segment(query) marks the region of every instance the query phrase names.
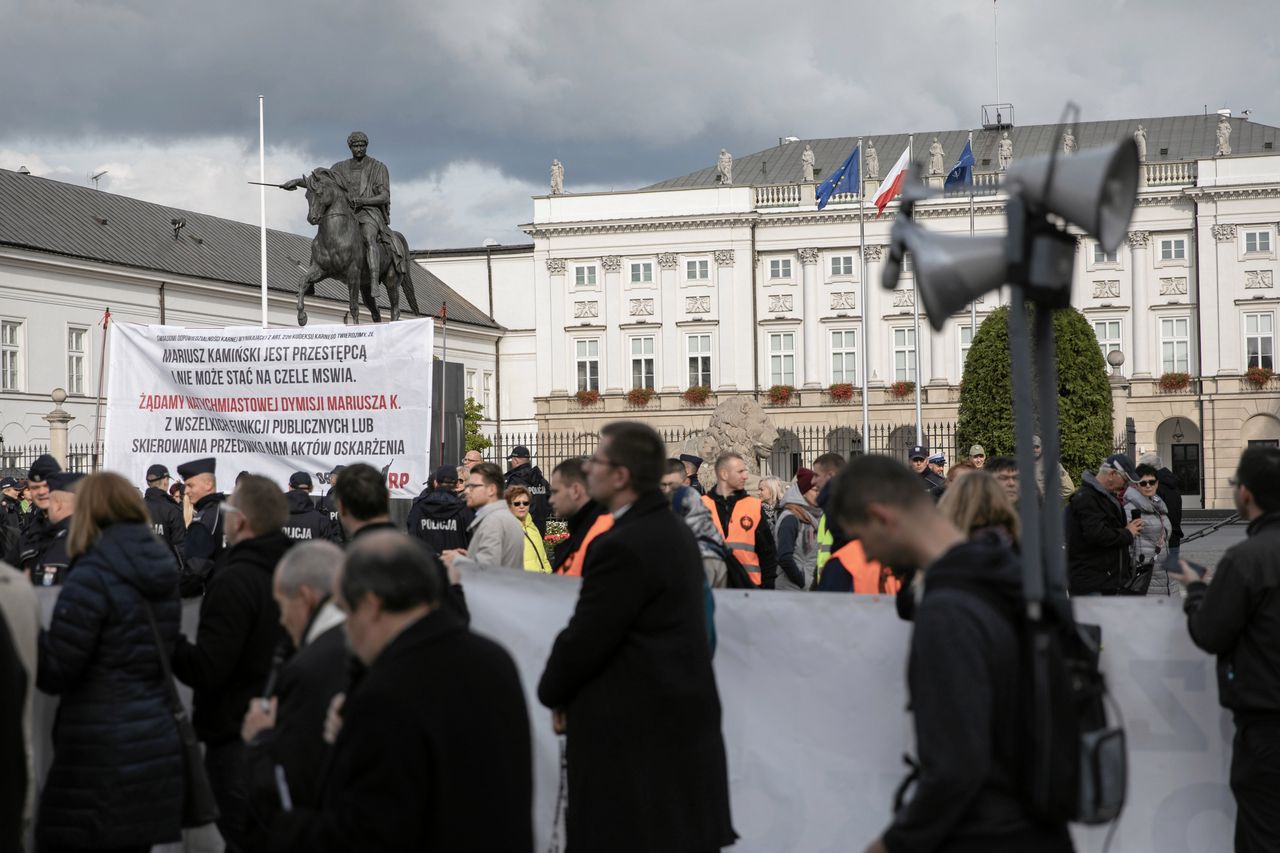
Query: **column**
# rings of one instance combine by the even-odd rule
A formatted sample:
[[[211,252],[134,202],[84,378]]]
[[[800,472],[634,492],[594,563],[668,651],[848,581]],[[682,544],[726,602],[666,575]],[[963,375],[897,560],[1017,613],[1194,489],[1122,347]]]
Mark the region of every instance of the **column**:
[[[62,404],[67,398],[67,394],[63,388],[57,388],[51,393],[51,398],[55,405],[53,410],[43,418],[49,425],[50,438],[49,443],[49,452],[65,470],[67,464],[68,442],[68,423],[75,418],[62,408]]]
[[[1233,224],[1212,226],[1213,252],[1198,269],[1206,270],[1203,277],[1197,271],[1196,303],[1201,315],[1201,329],[1204,339],[1202,346],[1205,363],[1200,373],[1204,376],[1217,376],[1243,373],[1248,364],[1243,358],[1244,346],[1239,337],[1242,333],[1241,320],[1233,305],[1237,289],[1229,285],[1237,271],[1237,226]],[[1211,245],[1202,239],[1201,246]]]
[[[862,305],[863,337],[861,344],[864,354],[864,367],[868,372],[867,376],[869,388],[885,387],[886,382],[892,382],[888,359],[888,350],[882,337],[888,334],[882,325],[884,290],[880,287],[881,265],[883,253],[886,247],[881,245],[867,245],[862,247],[866,262],[866,302]]]
[[[736,317],[737,303],[734,292],[734,274],[735,250],[730,249],[714,251],[717,278],[718,324],[719,390],[737,391],[737,375],[743,368],[735,354],[735,344],[739,335],[747,328],[752,347],[757,345],[756,339],[757,331],[750,322],[738,323]],[[748,358],[745,370],[750,370],[751,362]],[[753,292],[751,298],[757,298]]]
[[[600,259],[603,277],[602,298],[604,303],[606,323],[605,341],[602,347],[605,364],[605,393],[619,394],[629,387],[629,353],[624,345],[620,326],[623,320],[623,304],[626,296],[622,291],[620,271],[621,267],[621,256],[605,256]]]
[[[680,316],[676,280],[678,259],[675,253],[659,253],[657,257],[660,280],[660,304],[659,315],[662,326],[660,348],[662,393],[678,393],[687,386],[687,376],[681,368],[682,343],[679,328],[675,325]]]
[[[800,248],[799,253],[803,274],[802,285],[803,289],[802,298],[803,302],[802,325],[804,361],[802,375],[804,388],[818,388],[822,386],[821,378],[819,337],[821,330],[819,322],[818,293],[820,287],[818,261],[820,252],[817,248]]]
[[[1151,374],[1151,346],[1149,338],[1150,325],[1149,298],[1147,291],[1147,251],[1151,232],[1143,231],[1132,231],[1127,235],[1131,253],[1131,268],[1132,286],[1131,301],[1133,370],[1131,374],[1132,378],[1149,378]]]
[[[535,300],[535,329],[552,329],[550,352],[550,370],[546,373],[539,371],[541,375],[534,395],[549,392],[554,395],[562,395],[577,388],[572,383],[576,378],[567,377],[568,356],[566,352],[567,343],[564,328],[570,315],[566,308],[566,260],[559,258],[547,258],[546,263],[549,283],[548,298]]]

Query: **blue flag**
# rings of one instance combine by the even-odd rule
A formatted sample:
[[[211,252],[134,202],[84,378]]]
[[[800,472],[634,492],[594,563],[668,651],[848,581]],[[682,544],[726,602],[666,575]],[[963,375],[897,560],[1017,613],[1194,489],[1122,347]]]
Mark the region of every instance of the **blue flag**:
[[[840,193],[857,193],[860,185],[859,150],[856,146],[841,167],[820,184],[816,192],[818,210],[824,209],[832,195]]]
[[[948,174],[944,183],[944,191],[959,187],[971,187],[973,183],[973,171],[975,160],[971,147],[971,142],[967,141],[957,163]]]

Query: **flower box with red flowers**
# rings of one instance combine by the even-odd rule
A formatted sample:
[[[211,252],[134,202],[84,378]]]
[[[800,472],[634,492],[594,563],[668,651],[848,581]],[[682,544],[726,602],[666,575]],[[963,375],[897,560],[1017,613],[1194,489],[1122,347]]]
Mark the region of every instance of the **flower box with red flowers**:
[[[916,387],[915,382],[907,380],[901,380],[893,383],[890,387],[891,394],[896,398],[904,398],[913,394]]]
[[[626,398],[629,404],[642,407],[647,405],[655,397],[655,391],[651,388],[633,388],[627,392]]]
[[[786,405],[791,401],[795,394],[796,389],[790,385],[780,385],[772,385],[768,390],[767,395],[769,401],[772,405],[779,406]]]
[[[590,390],[578,390],[575,395],[577,401],[580,405],[585,407],[594,405],[598,403],[600,399],[600,391],[592,389]]]
[[[836,383],[829,386],[827,393],[831,400],[835,402],[847,402],[853,399],[854,389],[852,383]]]
[[[1265,385],[1273,378],[1274,374],[1272,368],[1262,367],[1251,367],[1246,370],[1245,379],[1247,383],[1259,388]]]
[[[682,397],[684,401],[692,405],[703,405],[709,398],[712,390],[706,386],[691,386],[682,393]]]
[[[1159,381],[1159,387],[1162,391],[1171,392],[1181,391],[1187,389],[1190,385],[1190,377],[1188,373],[1182,372],[1169,372],[1161,375]]]

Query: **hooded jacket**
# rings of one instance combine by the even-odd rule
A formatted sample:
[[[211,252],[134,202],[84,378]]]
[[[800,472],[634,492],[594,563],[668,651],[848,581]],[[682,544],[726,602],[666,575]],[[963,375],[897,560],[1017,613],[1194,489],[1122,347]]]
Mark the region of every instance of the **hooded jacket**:
[[[165,490],[149,486],[144,493],[144,502],[153,523],[153,530],[169,547],[176,557],[182,554],[186,537],[186,524],[182,508]]]
[[[1072,596],[1096,593],[1113,594],[1118,590],[1121,578],[1128,575],[1133,536],[1126,528],[1126,522],[1122,506],[1101,484],[1093,473],[1086,472],[1080,486],[1068,504],[1065,528],[1068,557],[1069,589]]]
[[[327,514],[320,511],[313,501],[309,492],[297,488],[285,493],[289,516],[283,531],[291,539],[297,541],[310,541],[331,539],[330,530],[330,522]]]
[[[783,498],[783,510],[779,515],[777,531],[777,558],[781,573],[776,581],[776,588],[801,591],[810,589],[813,584],[818,554],[817,532],[823,513],[822,509],[808,504],[801,493],[798,484],[792,483],[788,488]]]
[[[541,535],[545,536],[547,521],[551,513],[549,498],[550,485],[540,469],[529,462],[507,472],[505,480],[506,486],[519,485],[523,486],[528,490],[531,500],[530,513]]]
[[[1022,608],[1021,567],[1009,549],[988,538],[957,544],[924,570],[924,596],[915,609],[907,678],[921,770],[913,794],[883,836],[885,846],[894,853],[962,849],[968,851],[1072,851],[1067,825],[1047,826],[1032,822],[1020,797],[1020,761],[1024,760],[1017,722],[1020,706],[1021,644],[1013,622],[986,597],[962,587],[983,586],[992,599],[1007,602],[1012,613]]]
[[[474,513],[460,497],[449,491],[437,488],[423,491],[414,501],[409,511],[406,523],[408,534],[427,543],[437,555],[446,550],[467,548],[467,530],[474,517]]]
[[[1154,571],[1162,571],[1167,558],[1172,527],[1167,508],[1158,494],[1148,498],[1141,493],[1136,485],[1130,485],[1125,494],[1125,518],[1129,517],[1132,510],[1139,510],[1143,524],[1141,532],[1134,540],[1131,549],[1131,559],[1134,565],[1150,565]]]
[[[179,633],[178,570],[173,556],[144,523],[120,523],[108,526],[88,552],[77,558],[58,598],[49,629],[40,635],[37,683],[41,691],[61,697],[53,738],[53,762],[39,800],[36,835],[40,847],[107,849],[163,843],[179,838],[184,785],[182,753],[155,640],[145,607],[149,602],[163,641],[171,647]]]
[[[173,670],[177,678],[194,689],[192,722],[201,740],[213,746],[240,737],[241,724],[250,699],[261,695],[270,672],[274,650],[285,634],[279,623],[280,611],[272,595],[273,570],[293,541],[279,531],[240,541],[227,550],[223,564],[210,583],[201,605],[200,618],[195,644],[180,636],[174,651]]]

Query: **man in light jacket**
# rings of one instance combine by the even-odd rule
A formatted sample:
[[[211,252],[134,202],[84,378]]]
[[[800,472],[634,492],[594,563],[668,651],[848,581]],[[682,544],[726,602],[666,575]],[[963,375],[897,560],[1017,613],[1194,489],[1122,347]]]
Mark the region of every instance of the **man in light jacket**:
[[[473,467],[465,487],[468,506],[475,511],[475,517],[468,528],[471,539],[467,548],[446,550],[440,557],[449,566],[522,568],[524,563],[524,532],[520,523],[508,508],[504,498],[505,483],[502,470],[492,463],[482,463]]]

